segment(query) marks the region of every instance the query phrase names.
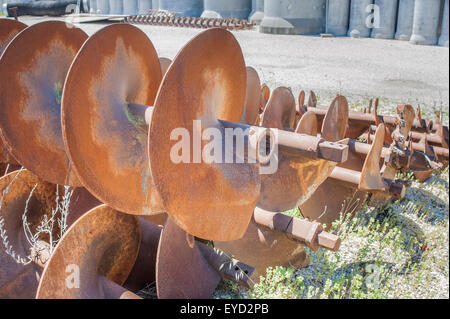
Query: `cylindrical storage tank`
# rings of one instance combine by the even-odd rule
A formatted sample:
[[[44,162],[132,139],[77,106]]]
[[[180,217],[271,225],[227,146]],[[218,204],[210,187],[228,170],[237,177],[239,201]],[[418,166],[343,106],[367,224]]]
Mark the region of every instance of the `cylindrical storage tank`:
[[[449,47],[449,0],[445,0],[445,2],[443,16],[441,31],[441,35],[439,39],[439,45],[442,46]]]
[[[397,27],[396,33],[395,35],[395,39],[400,40],[409,41],[411,37],[413,25],[415,0],[399,0],[398,8]]]
[[[351,0],[349,25],[348,36],[357,38],[364,37],[369,37],[371,32],[371,27],[372,27],[370,14],[373,14],[373,0]]]
[[[123,3],[123,14],[128,15],[134,15],[138,14],[138,0],[124,0]]]
[[[326,10],[327,14],[326,21],[326,32],[334,35],[335,36],[346,36],[349,24],[350,0],[327,0],[327,6]]]
[[[97,0],[97,8],[96,13],[99,14],[109,14],[109,0]]]
[[[181,15],[185,16],[194,17],[198,17],[202,14],[203,10],[203,0],[159,0],[159,10],[166,10],[170,11],[181,12]]]
[[[412,35],[409,43],[415,44],[426,45],[433,45],[437,44],[438,40],[437,36],[440,19],[441,0],[415,0],[414,18]]]
[[[253,22],[258,25],[260,24],[264,16],[264,0],[252,0],[252,12],[250,13],[248,21]]]
[[[152,0],[152,9],[157,10],[155,9],[159,9],[159,0]]]
[[[89,3],[89,13],[91,14],[95,14],[97,11],[97,0],[90,0]]]
[[[374,8],[375,18],[376,19],[371,34],[371,38],[384,39],[393,39],[395,34],[397,16],[398,0],[375,0],[374,4],[375,4]]]
[[[147,14],[150,9],[152,9],[152,0],[138,0],[138,13],[141,14]]]
[[[204,0],[204,11],[201,17],[210,18],[229,18],[248,19],[249,16],[252,9],[252,0]]]
[[[110,10],[110,14],[119,14],[119,15],[123,14],[123,0],[110,0],[109,2]],[[124,0],[127,1],[129,0]]]
[[[264,18],[263,19],[260,26],[260,32],[266,33],[283,34],[302,34],[309,35],[323,33],[325,25],[326,0],[317,0],[313,1],[307,0],[265,0]]]

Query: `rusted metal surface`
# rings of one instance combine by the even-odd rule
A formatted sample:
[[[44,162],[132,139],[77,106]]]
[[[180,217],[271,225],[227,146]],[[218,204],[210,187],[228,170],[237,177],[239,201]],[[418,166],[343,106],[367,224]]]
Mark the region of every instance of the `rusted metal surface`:
[[[304,134],[313,136],[317,136],[318,132],[319,132],[317,124],[317,119],[316,115],[312,112],[306,112],[301,118],[298,123],[297,125],[296,132],[300,134]]]
[[[240,122],[245,101],[246,91],[246,69],[240,46],[232,34],[222,29],[210,29],[197,36],[182,49],[174,60],[161,85],[156,102],[149,133],[149,148],[151,171],[157,188],[168,214],[172,215],[177,225],[195,236],[206,239],[232,240],[242,237],[249,222],[259,194],[260,184],[257,164],[236,164],[228,163],[218,164],[196,163],[191,156],[189,163],[174,163],[170,157],[172,145],[170,141],[171,132],[177,128],[186,128],[192,138],[194,136],[193,121],[201,119],[203,128],[216,127],[223,131],[223,125],[215,119]],[[200,147],[201,151],[208,141],[202,140]],[[194,145],[190,142],[189,151],[193,154]]]
[[[200,299],[209,298],[222,278],[223,274],[229,279],[238,278],[237,281],[246,284],[249,276],[251,276],[253,269],[245,265],[240,264],[219,252],[215,252],[209,247],[205,247],[203,244],[195,242],[194,238],[179,228],[173,220],[169,217],[162,232],[158,248],[156,277],[157,279],[157,290],[158,298],[163,299]],[[241,271],[241,265],[244,266]]]
[[[260,276],[264,276],[266,271],[267,267],[282,266],[287,267],[291,266],[295,268],[302,268],[309,264],[309,258],[304,250],[304,246],[289,239],[285,234],[268,229],[264,227],[258,226],[252,218],[245,235],[243,238],[235,241],[221,242],[214,241],[214,247],[222,250],[229,255],[237,258],[253,266],[256,269],[251,278],[254,282],[258,282]]]
[[[134,296],[122,287],[131,271],[138,255],[141,235],[138,221],[136,217],[118,212],[104,205],[96,208],[87,213],[70,227],[61,240],[44,268],[36,296],[39,299],[77,299],[122,298]],[[71,287],[65,282],[68,275],[64,270],[71,265],[77,265],[79,269],[79,288]]]
[[[138,215],[148,215],[165,212],[154,189],[151,173],[148,166],[147,148],[148,128],[144,120],[131,109],[127,103],[134,103],[152,106],[162,77],[160,63],[152,43],[144,33],[136,27],[125,24],[116,24],[105,27],[90,37],[75,59],[68,74],[62,101],[62,121],[65,145],[71,162],[84,186],[95,196],[103,202],[120,211]]]
[[[252,214],[260,188],[259,163],[239,163],[236,157],[247,158],[249,153],[232,152],[233,160],[225,160],[224,154],[212,164],[194,157],[176,164],[171,158],[173,143],[169,143],[173,130],[183,128],[189,136],[202,136],[204,129],[215,128],[222,132],[227,129],[252,129],[256,131],[261,128],[237,123],[241,120],[245,98],[246,71],[241,49],[235,38],[228,31],[221,29],[210,29],[199,34],[178,53],[162,82],[153,112],[149,135],[150,164],[156,187],[168,214],[173,216],[175,222],[183,229],[196,236],[204,239],[225,241],[238,239],[243,236]],[[325,159],[338,162],[346,159],[347,146],[329,143],[320,138],[297,134],[292,132],[278,131],[277,142],[281,152],[301,158]],[[189,145],[189,155],[202,150],[212,140],[198,140],[199,148]],[[201,119],[202,128],[193,128],[193,122]],[[247,134],[244,138],[244,146],[248,138]],[[219,138],[225,139],[224,133]],[[238,149],[233,144],[233,150]]]
[[[30,224],[30,230],[34,234],[38,225],[42,222],[44,216],[51,217],[52,208],[55,208],[56,192],[56,186],[42,181],[33,174],[26,170],[12,172],[0,179],[0,197],[4,197],[0,205],[1,208],[0,215],[3,221],[3,228],[6,232],[9,244],[18,256],[24,258],[29,255],[31,246],[26,237],[23,225],[22,216],[24,214],[27,201],[30,197],[27,210],[27,220]],[[34,263],[30,263],[26,265],[19,264],[9,255],[5,251],[3,244],[0,250],[0,298],[33,298],[38,286],[38,279],[42,271],[40,267]],[[55,225],[54,231],[55,239],[59,231],[58,225]],[[41,240],[48,240],[48,235],[42,235]],[[37,185],[31,197],[30,194],[35,185]]]
[[[138,256],[129,276],[123,286],[132,292],[137,292],[144,288],[148,284],[155,282],[156,278],[156,264],[157,254],[162,228],[163,227],[151,222],[142,217],[138,217],[141,233],[141,239]]]
[[[341,241],[338,236],[325,232],[320,224],[316,222],[312,222],[302,219],[288,216],[282,213],[269,212],[258,208],[256,208],[254,214],[254,220],[257,225],[281,232],[291,239],[301,243],[316,252],[320,248],[324,248],[329,250],[336,251],[339,249]]]
[[[52,183],[64,185],[79,186],[79,182],[70,167],[65,151],[61,129],[60,106],[60,96],[66,75],[72,61],[87,36],[84,32],[74,26],[70,27],[65,22],[50,21],[36,24],[24,30],[10,43],[0,59],[0,85],[2,89],[0,93],[0,131],[8,150],[22,165],[41,178]]]
[[[255,125],[258,121],[259,110],[260,106],[261,93],[260,88],[261,86],[259,77],[255,69],[251,67],[246,67],[247,73],[246,96],[244,110],[242,116],[241,122],[246,123],[251,125]]]
[[[252,219],[246,233],[243,238],[235,241],[227,242],[214,242],[214,246],[222,250],[226,253],[250,264],[256,268],[251,280],[257,282],[260,276],[265,275],[265,271],[269,267],[281,266],[299,268],[305,267],[309,263],[309,259],[304,249],[305,245],[316,251],[320,246],[335,251],[340,247],[340,239],[336,236],[322,231],[321,226],[317,223],[313,223],[279,213],[274,213],[256,208]]]
[[[5,19],[0,19],[0,57],[7,46],[10,42],[16,35],[27,27],[27,25],[21,22],[15,20]],[[2,170],[6,169],[6,165],[4,166],[3,164],[7,164],[9,163],[18,165],[18,163],[13,156],[9,154],[6,147],[3,142],[3,140],[0,133],[0,163]]]
[[[386,116],[378,115],[378,98],[372,110],[371,106],[369,106],[369,112],[364,112],[350,111],[348,116],[349,120],[349,124],[346,136],[347,138],[356,139],[368,131],[372,127],[376,128],[380,123],[384,123],[386,128],[385,143],[390,145],[392,143],[391,134],[395,129],[397,125],[397,117],[393,116]],[[326,113],[326,106],[316,104],[315,95],[311,90],[309,99],[306,105],[300,106],[297,110],[298,119],[299,118],[308,111],[314,112],[317,116],[318,120],[318,125],[322,126],[322,121]],[[435,132],[441,127],[430,120],[425,121],[421,119],[415,118],[411,126],[412,130],[423,133],[429,132],[432,128]],[[302,92],[304,97],[304,92],[302,91],[299,97],[299,101],[301,102]]]
[[[232,18],[222,19],[224,18],[213,18],[191,17],[180,16],[175,12],[171,12],[163,10],[150,10],[149,14],[135,15],[126,17],[122,22],[133,24],[143,24],[156,25],[182,27],[203,28],[222,28],[230,30],[237,30],[252,29],[255,25],[254,23],[243,20]]]
[[[0,164],[0,177],[1,177],[8,174],[21,168],[21,166],[20,165],[4,164]]]
[[[266,84],[262,84],[261,87],[261,100],[260,108],[259,110],[262,114],[270,98],[270,89]]]
[[[271,128],[275,128],[283,130],[286,128],[289,129],[293,129],[295,120],[295,100],[291,90],[285,87],[278,87],[273,91],[267,104],[262,115],[261,126]]]
[[[72,189],[72,193],[70,199],[68,216],[67,217],[67,224],[69,227],[77,220],[87,212],[96,207],[102,204],[99,200],[92,195],[89,191],[82,187]]]
[[[23,226],[22,216],[25,212],[26,202],[30,197],[26,214],[31,233],[35,234],[38,226],[46,215],[50,219],[52,211],[56,208],[56,200],[57,188],[60,196],[64,196],[64,188],[43,181],[27,170],[12,172],[0,180],[0,193],[5,193],[1,207],[0,216],[4,218],[4,228],[7,232],[8,239],[15,252],[22,257],[28,256],[31,252],[32,263],[25,265],[15,262],[12,257],[4,252],[5,247],[1,247],[0,252],[0,296],[4,298],[34,298],[38,285],[38,280],[44,266],[50,255],[49,237],[46,233],[42,233],[36,245],[32,247],[26,238]],[[101,204],[83,188],[77,188],[71,191],[66,223],[69,228],[82,214]],[[60,233],[60,225],[56,222],[53,229],[53,239],[58,238]],[[35,186],[32,196],[29,195]]]
[[[261,176],[261,193],[258,201],[257,206],[268,211],[281,212],[297,207],[308,198],[331,173],[337,162],[328,161],[308,154],[293,154],[291,150],[280,147],[278,153],[278,170],[273,174]],[[281,88],[274,91],[268,104],[263,114],[262,126],[281,129],[288,128],[292,128],[295,118],[295,102],[294,98],[288,89]],[[348,113],[348,106],[345,98],[341,96],[337,96],[332,102],[323,126],[328,131],[327,136],[330,138],[337,137],[331,141],[338,141],[343,130],[345,133],[346,123],[345,115],[338,123],[336,116],[343,113],[344,114]],[[311,139],[309,145],[305,135],[302,140],[303,144],[311,149],[318,148],[314,144],[318,140]],[[303,126],[297,126],[297,133],[303,130]],[[278,139],[283,137],[280,130]],[[302,125],[307,125],[306,121],[302,121]]]
[[[380,159],[383,146],[385,131],[385,126],[382,124],[380,124],[375,134],[375,138],[370,150],[365,160],[361,173],[359,184],[358,186],[359,190],[368,191],[384,191],[386,188],[380,173]]]
[[[7,19],[0,19],[0,56],[6,47],[9,43],[17,34],[29,26],[21,22],[15,20]]]
[[[384,124],[380,124],[376,133],[375,138],[365,159],[361,171],[340,167],[336,167],[333,171],[330,176],[304,204],[299,207],[303,216],[327,225],[327,228],[331,226],[332,222],[338,219],[343,215],[349,214],[353,216],[368,198],[369,193],[381,193],[380,197],[386,199],[390,196],[397,198],[403,198],[405,195],[405,185],[382,177],[380,169],[380,159],[383,148],[385,129]],[[328,195],[333,193],[333,197]],[[352,153],[352,147],[349,152]]]

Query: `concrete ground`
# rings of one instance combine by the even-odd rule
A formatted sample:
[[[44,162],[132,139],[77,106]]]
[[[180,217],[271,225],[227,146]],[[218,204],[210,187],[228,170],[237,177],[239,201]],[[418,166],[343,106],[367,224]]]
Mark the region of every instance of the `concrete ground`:
[[[300,90],[313,90],[319,95],[321,102],[327,103],[336,93],[341,93],[351,100],[366,100],[373,97],[380,97],[383,102],[391,104],[400,103],[420,104],[436,108],[443,107],[444,112],[448,118],[449,96],[449,49],[436,46],[420,46],[412,45],[407,42],[393,40],[355,39],[347,37],[337,38],[322,38],[315,36],[293,36],[261,34],[256,29],[249,31],[237,31],[233,32],[241,45],[247,65],[252,66],[259,72],[262,81],[272,89],[278,86],[286,86],[291,88],[296,96]],[[183,45],[202,30],[200,29],[138,25],[150,38],[160,56],[173,58]],[[77,25],[90,35],[107,24],[105,23],[84,23]],[[21,17],[20,20],[28,24],[33,24],[51,18],[29,17]]]

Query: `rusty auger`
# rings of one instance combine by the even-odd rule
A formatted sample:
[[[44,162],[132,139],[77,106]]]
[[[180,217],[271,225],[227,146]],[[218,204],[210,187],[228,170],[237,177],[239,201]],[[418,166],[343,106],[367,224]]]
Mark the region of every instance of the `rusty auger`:
[[[213,126],[223,131],[227,128],[253,129],[257,133],[261,129],[240,123],[245,103],[246,89],[246,69],[240,48],[231,33],[222,29],[213,29],[205,31],[188,43],[177,56],[170,66],[160,87],[161,72],[155,49],[142,31],[125,23],[104,28],[89,38],[76,58],[67,77],[63,94],[62,113],[63,133],[70,160],[84,186],[101,200],[114,208],[131,214],[150,215],[167,212],[182,229],[197,237],[213,240],[232,240],[243,236],[250,220],[259,194],[260,180],[257,163],[222,164],[196,163],[174,163],[170,156],[172,130],[185,127],[190,136],[194,136],[193,125],[195,120],[202,120],[202,130]],[[313,156],[338,162],[345,160],[348,146],[329,143],[317,137],[306,137],[286,131],[279,139],[279,143],[298,156]],[[93,56],[99,57],[99,48],[105,51],[95,65],[91,61]],[[237,163],[236,156],[248,154],[232,154],[232,163]],[[308,149],[305,141],[317,146],[313,149]],[[121,90],[116,89],[119,73]],[[150,164],[159,163],[149,169],[147,164],[150,157]],[[109,64],[102,62],[102,57],[108,57]],[[251,146],[257,149],[259,139]],[[206,141],[201,141],[200,148],[206,146]],[[91,69],[89,73],[83,72],[87,68]],[[154,99],[159,86],[158,97]]]
[[[21,110],[26,110],[33,106],[40,109],[40,115],[44,119],[50,119],[47,123],[48,129],[35,128],[33,131],[29,130],[28,137],[28,145],[39,150],[34,155],[34,160],[45,163],[47,154],[42,150],[56,145],[50,143],[57,144],[58,140],[62,140],[60,121],[56,116],[52,117],[52,112],[60,109],[59,101],[55,99],[61,94],[52,90],[54,81],[59,81],[64,82],[69,67],[74,57],[82,43],[80,42],[78,47],[74,47],[66,46],[65,40],[70,41],[70,32],[75,32],[74,41],[77,41],[77,33],[82,32],[73,28],[66,28],[64,23],[56,22],[49,22],[47,23],[37,24],[29,29],[14,40],[14,44],[9,47],[7,51],[9,53],[17,48],[21,41],[30,40],[29,36],[39,32],[41,40],[44,37],[47,41],[34,42],[29,49],[28,54],[22,55],[25,61],[34,60],[37,66],[30,67],[27,71],[33,73],[32,83],[39,84],[37,92],[42,98],[35,100],[19,100],[15,103],[21,103]],[[78,214],[69,214],[70,223],[76,222],[83,214],[93,207],[101,204],[88,192],[82,188],[77,188],[74,190],[75,196],[75,203]],[[68,179],[63,177],[68,175],[67,169],[59,169],[55,168],[57,174],[49,175],[47,171],[48,167],[44,165],[30,165],[34,172],[40,175],[43,179],[48,180],[56,177],[61,184],[68,184],[74,186],[79,186],[78,179]],[[139,257],[135,264],[137,270],[132,272],[133,280],[133,285],[127,281],[125,288],[130,287],[138,287],[137,283],[143,285],[154,281],[154,273],[152,279],[147,275],[153,272],[147,272],[151,259],[146,261],[145,267],[142,266]],[[46,65],[45,62],[49,58],[48,54],[43,54],[39,55],[40,60],[32,59],[37,53],[48,45],[53,48],[48,50],[53,58],[52,70],[58,75],[54,77],[43,72],[36,72],[42,64]],[[215,272],[221,276],[229,275],[233,272],[227,268],[217,269],[217,265],[220,261],[225,262],[224,258],[217,253],[212,253],[207,249],[201,248],[202,252],[207,255],[212,264],[211,269],[215,269]],[[20,149],[20,141],[15,140],[16,144],[11,143],[10,149],[14,152],[18,153],[23,161],[27,161],[29,154],[26,150]],[[26,128],[29,124],[26,120],[31,121],[24,112],[17,112],[7,120],[22,120]],[[5,291],[6,296],[21,296],[21,290],[23,286],[7,285],[11,291]],[[100,297],[95,290],[93,292],[88,286],[87,290],[75,292],[75,295],[67,295],[67,297],[86,296],[95,296]],[[192,295],[194,298],[198,296],[205,297],[211,295],[210,286],[207,291],[200,284],[195,290],[198,295]],[[162,58],[157,61],[157,68],[159,72],[163,72],[170,64],[170,60]],[[140,220],[141,224],[149,221],[154,222],[164,223],[165,215],[159,215]],[[147,250],[158,246],[159,232],[156,240],[142,245],[139,254],[141,254],[142,249]],[[110,288],[112,292],[102,296],[109,297],[116,296],[114,291],[123,291],[123,289],[107,282],[106,286]],[[160,262],[165,268],[171,267],[172,263],[172,259],[162,258]],[[11,134],[10,128],[6,119],[2,124],[2,130]],[[250,276],[252,271],[251,267],[239,262],[240,268],[245,268]],[[2,58],[0,65],[0,70],[4,62],[14,56],[5,54]],[[20,88],[30,89],[25,84],[18,80],[15,85]],[[83,254],[76,256],[80,260],[89,260],[92,256],[82,256]],[[10,275],[6,277],[7,282],[15,282],[14,274]],[[34,286],[27,286],[30,292],[35,291],[36,281],[33,281]],[[238,281],[245,284],[245,279],[247,274],[239,277]],[[55,275],[48,275],[46,278],[51,281],[56,281]],[[20,215],[10,215],[11,218],[20,219]],[[31,142],[30,136],[35,137],[34,140],[39,142]],[[15,211],[16,214],[21,214],[20,209]],[[230,264],[235,264],[238,262],[230,260]],[[155,267],[156,259],[150,266]],[[74,244],[70,239],[67,245]],[[197,258],[203,258],[202,255],[197,254]],[[2,96],[2,99],[8,99],[8,96]],[[17,295],[10,295],[18,290]],[[156,247],[153,255],[156,256]],[[210,270],[211,276],[215,273]],[[241,272],[234,270],[235,274]],[[178,251],[181,255],[184,252]],[[166,288],[166,295],[169,291]],[[44,293],[42,296],[49,296]],[[173,245],[178,244],[173,241]],[[41,245],[45,246],[44,241]],[[45,261],[40,263],[42,266]],[[59,118],[59,112],[56,113]],[[144,252],[143,255],[149,255]],[[22,74],[18,70],[17,73]],[[77,196],[80,192],[81,196]],[[71,164],[66,164],[70,167]],[[114,267],[114,265],[108,265]]]
[[[377,193],[381,192],[389,196],[400,198],[404,197],[406,188],[404,184],[391,180],[382,178],[380,163],[380,158],[383,147],[384,135],[385,131],[384,124],[380,124],[375,134],[375,138],[365,159],[364,164],[361,170],[355,170],[337,166],[328,178],[306,202],[299,206],[301,212],[303,216],[308,218],[330,226],[332,222],[340,218],[340,214],[355,213],[368,198],[369,193]],[[333,194],[333,196],[327,196],[327,194]],[[353,150],[350,148],[349,153]]]
[[[219,18],[186,17],[178,15],[177,13],[162,11],[153,11],[148,14],[129,16],[125,18],[122,22],[132,24],[145,24],[167,26],[201,28],[223,28],[229,30],[245,30],[254,28],[255,24],[244,19],[244,20],[232,18],[227,19]]]
[[[262,176],[260,197],[245,235],[239,240],[224,242],[215,241],[214,245],[227,253],[251,264],[256,269],[252,280],[259,281],[259,275],[263,275],[267,267],[280,265],[298,268],[305,266],[310,262],[304,249],[305,245],[315,251],[320,247],[335,251],[340,247],[340,239],[336,236],[323,231],[320,223],[285,216],[282,212],[296,207],[302,202],[328,177],[336,163],[324,160],[290,156],[281,150],[278,155],[278,170],[274,174]],[[295,111],[295,103],[293,95],[289,89],[282,87],[275,89],[264,111],[262,118],[262,126],[289,131],[293,131]],[[348,111],[345,98],[337,97],[332,103],[328,110],[329,114],[324,122],[324,131],[327,138],[345,131],[347,119],[345,115]],[[257,117],[255,113],[253,118],[247,118],[251,123]],[[254,83],[255,87],[259,89],[259,83]]]
[[[381,123],[385,124],[386,129],[385,144],[392,144],[390,137],[397,125],[397,117],[395,116],[378,115],[378,104],[376,100],[373,108],[367,112],[349,111],[349,127],[345,137],[356,139],[368,131],[370,128],[375,129]],[[299,98],[299,106],[297,110],[299,117],[308,111],[312,111],[316,114],[320,124],[326,112],[326,106],[317,105],[314,92],[310,91],[308,103],[304,104],[304,91],[301,91]],[[411,128],[412,132],[429,134],[434,133],[441,129],[443,130],[443,136],[447,136],[447,142],[448,140],[448,127],[440,125],[438,122],[431,120],[425,120],[418,116],[414,120]]]
[[[2,227],[2,240],[0,252],[0,298],[34,298],[37,290],[40,275],[45,264],[51,254],[50,247],[50,237],[54,242],[61,236],[61,225],[55,219],[53,228],[47,230],[52,232],[38,232],[38,227],[42,226],[44,221],[52,222],[52,212],[55,208],[56,198],[64,195],[63,188],[43,181],[27,170],[19,170],[0,178],[1,210],[0,215]],[[67,227],[71,225],[88,210],[100,204],[83,188],[70,189],[71,199],[67,212]],[[77,240],[82,241],[82,237]],[[26,258],[30,256],[30,261]]]
[[[192,245],[188,247],[187,235],[168,219],[164,228],[139,217],[118,212],[106,205],[102,205],[83,215],[65,234],[46,264],[36,295],[37,298],[106,299],[133,299],[140,298],[135,294],[147,284],[156,281],[158,298],[209,298],[222,278],[244,283],[253,272],[252,268],[236,260],[223,255],[218,251],[192,239]],[[60,271],[71,266],[77,266],[79,274],[79,289],[74,289],[66,282],[67,273]],[[81,243],[74,247],[73,242]],[[167,264],[168,259],[171,263]]]
[[[435,162],[435,157],[431,154],[412,150],[411,143],[407,142],[407,138],[410,133],[411,128],[414,117],[414,109],[409,105],[400,105],[397,107],[398,117],[399,115],[397,127],[392,134],[393,141],[391,145],[382,149],[381,156],[383,165],[382,172],[383,177],[393,180],[398,172],[413,172],[420,181],[424,181],[435,171],[441,168],[442,164]],[[358,142],[354,140],[350,140],[349,144],[350,150],[348,162],[342,164],[343,167],[354,169],[361,169],[365,158],[370,149],[370,144]],[[370,140],[373,140],[373,135]]]
[[[34,233],[44,220],[50,220],[58,190],[55,185],[42,181],[27,170],[22,170],[11,173],[0,179],[1,204],[2,246],[0,253],[0,298],[89,298],[136,298],[135,294],[148,284],[157,280],[156,267],[163,278],[158,284],[164,291],[157,293],[160,298],[174,298],[178,297],[197,298],[207,298],[213,293],[221,277],[249,286],[248,278],[252,275],[253,268],[200,243],[192,243],[193,247],[187,247],[186,234],[173,224],[171,236],[162,235],[163,228],[148,220],[117,212],[97,201],[83,188],[74,189],[67,216],[67,226],[69,230],[60,238],[62,233],[58,223],[52,230],[51,239],[58,244],[52,247],[49,234],[42,231],[36,239]],[[187,288],[182,288],[179,281],[169,285],[163,274],[168,271],[172,275],[192,281]],[[60,269],[79,271],[78,288],[67,285],[67,272]],[[188,260],[192,262],[191,266],[196,269],[195,276],[185,274],[184,263]],[[27,223],[25,228],[22,214],[26,211]],[[24,259],[25,264],[18,264],[15,259]],[[183,271],[173,270],[183,263]],[[182,233],[182,236],[174,237],[174,232]],[[176,291],[183,291],[185,295],[177,295]],[[24,258],[30,254],[30,261]],[[203,281],[197,280],[201,274]],[[168,231],[167,224],[164,232]],[[75,269],[67,267],[80,267]]]

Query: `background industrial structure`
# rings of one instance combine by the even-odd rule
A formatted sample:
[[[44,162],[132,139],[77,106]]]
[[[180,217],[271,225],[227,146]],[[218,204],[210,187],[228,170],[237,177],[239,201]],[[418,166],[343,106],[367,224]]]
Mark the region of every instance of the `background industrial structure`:
[[[102,15],[128,15],[147,14],[149,9],[167,10],[177,12],[182,16],[216,18],[229,18],[246,19],[260,26],[259,31],[264,33],[301,35],[315,35],[324,34],[338,36],[347,36],[361,38],[366,37],[409,41],[414,44],[448,46],[449,13],[449,0],[295,0],[140,0],[66,0],[52,1],[26,0],[20,1],[0,0],[6,13],[8,6],[19,6],[19,15],[27,10],[20,6],[47,6],[51,3],[78,3],[83,11]]]

